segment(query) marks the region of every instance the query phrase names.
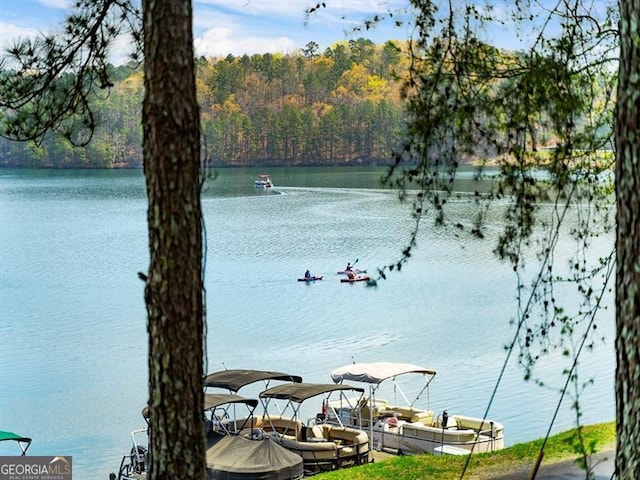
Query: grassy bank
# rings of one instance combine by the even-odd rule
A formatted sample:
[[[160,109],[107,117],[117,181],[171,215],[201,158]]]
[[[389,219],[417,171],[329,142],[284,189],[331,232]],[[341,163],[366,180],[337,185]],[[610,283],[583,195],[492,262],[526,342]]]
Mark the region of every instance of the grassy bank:
[[[350,480],[359,479],[366,480],[381,479],[407,480],[411,479],[448,480],[459,478],[468,457],[452,456],[420,455],[395,457],[363,466],[345,469],[318,475],[322,480]],[[494,476],[525,468],[529,468],[536,462],[543,439],[514,445],[497,452],[474,454],[467,468],[464,479],[488,479]],[[545,448],[544,463],[548,463],[577,458],[576,446],[578,442],[578,432],[583,436],[585,446],[594,452],[608,450],[615,446],[615,422],[583,426],[579,432],[575,429],[552,436],[547,441]]]

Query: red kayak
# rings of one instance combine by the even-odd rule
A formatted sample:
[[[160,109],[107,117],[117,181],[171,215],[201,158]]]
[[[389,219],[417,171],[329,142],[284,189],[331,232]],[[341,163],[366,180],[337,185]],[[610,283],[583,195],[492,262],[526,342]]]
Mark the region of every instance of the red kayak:
[[[354,275],[351,277],[344,278],[340,279],[341,282],[346,283],[352,283],[362,281],[366,281],[370,279],[371,278],[367,275],[361,274],[357,275]]]
[[[303,281],[309,282],[311,281],[322,280],[323,278],[323,276],[312,276],[310,277],[304,277],[298,278],[298,281],[302,282]]]

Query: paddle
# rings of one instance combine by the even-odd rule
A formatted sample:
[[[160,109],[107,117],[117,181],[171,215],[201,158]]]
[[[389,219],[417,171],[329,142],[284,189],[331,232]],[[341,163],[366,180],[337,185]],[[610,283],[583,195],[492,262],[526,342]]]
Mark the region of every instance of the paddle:
[[[355,258],[357,259],[351,264],[351,269],[350,271],[354,273],[356,273],[354,269],[354,268],[356,264],[359,260],[359,258]]]
[[[358,257],[354,262],[350,264],[351,266],[352,269],[359,260]],[[346,268],[345,271],[341,271],[337,273],[346,273]]]

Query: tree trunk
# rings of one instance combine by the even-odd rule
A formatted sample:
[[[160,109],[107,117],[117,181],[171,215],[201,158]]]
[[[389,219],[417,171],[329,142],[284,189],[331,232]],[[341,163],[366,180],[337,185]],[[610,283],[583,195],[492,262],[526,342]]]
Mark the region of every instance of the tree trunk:
[[[202,479],[206,478],[203,415],[203,299],[202,276],[202,219],[200,199],[200,149],[199,114],[195,88],[191,0],[143,0],[145,95],[143,105],[143,146],[144,168],[149,205],[148,216],[150,251],[150,265],[145,292],[147,306],[149,339],[150,479]]]
[[[620,41],[621,45],[617,99],[616,147],[617,151],[616,167],[617,229],[616,247],[617,257],[616,288],[616,345],[617,359],[616,382],[617,442],[616,467],[619,479],[636,479],[640,470],[640,275],[640,45],[638,35],[640,0],[620,0]]]

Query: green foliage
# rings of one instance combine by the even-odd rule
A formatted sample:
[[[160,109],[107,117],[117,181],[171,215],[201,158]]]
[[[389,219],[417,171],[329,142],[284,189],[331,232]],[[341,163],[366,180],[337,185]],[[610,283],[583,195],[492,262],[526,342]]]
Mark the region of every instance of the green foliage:
[[[578,426],[581,414],[579,396],[592,381],[579,380],[577,366],[581,354],[604,340],[598,334],[596,318],[605,307],[614,268],[614,252],[601,258],[590,254],[593,237],[612,234],[613,98],[617,60],[617,10],[585,2],[559,3],[554,9],[537,8],[535,3],[517,2],[497,13],[488,2],[441,2],[430,0],[414,0],[416,34],[410,49],[410,70],[404,86],[409,112],[406,143],[396,153],[386,181],[399,189],[402,200],[412,201],[415,229],[399,259],[378,271],[383,279],[387,271],[399,269],[410,258],[421,220],[428,217],[438,225],[448,224],[447,205],[451,197],[457,169],[461,163],[476,163],[481,178],[487,165],[500,167],[490,192],[476,192],[476,220],[466,225],[457,222],[454,231],[484,238],[484,222],[493,210],[502,216],[504,228],[496,243],[495,254],[511,264],[516,275],[518,307],[513,322],[515,329],[513,341],[507,348],[506,363],[514,350],[527,378],[543,384],[535,369],[539,357],[557,352],[567,358],[563,366],[567,384],[560,386],[560,401],[571,394]],[[499,51],[482,40],[483,32],[505,25],[524,40],[522,52]],[[555,250],[561,237],[573,239],[576,249],[567,266],[555,264]],[[580,305],[563,305],[561,298],[571,288],[583,299]],[[589,451],[588,445],[580,441],[582,452]]]
[[[136,39],[138,35],[139,13],[128,1],[106,0],[99,2],[78,0],[76,13],[68,17],[60,33],[36,38],[19,40],[9,50],[0,63],[0,107],[5,114],[0,119],[0,134],[8,139],[42,141],[47,131],[56,130],[75,145],[86,145],[92,137],[96,124],[92,104],[98,92],[113,86],[114,69],[107,61],[108,48],[118,35],[128,32]]]
[[[467,457],[434,455],[426,454],[424,455],[394,457],[367,465],[321,474],[317,477],[323,480],[360,479],[372,480],[379,479],[415,479],[448,480],[461,477]],[[544,439],[534,441],[517,444],[499,451],[473,455],[468,473],[470,478],[493,478],[514,471],[526,472],[522,478],[528,478]],[[553,463],[557,461],[573,459],[581,465],[585,465],[585,458],[575,448],[575,439],[579,437],[592,447],[589,453],[594,453],[613,448],[615,441],[615,423],[590,425],[557,434],[547,440],[544,459],[545,463]]]
[[[201,115],[202,137],[208,163],[214,166],[376,164],[387,163],[391,150],[397,145],[404,115],[404,106],[399,94],[399,82],[392,73],[406,69],[400,47],[390,42],[378,47],[368,40],[358,39],[331,47],[323,54],[269,54],[213,59],[200,58],[197,64],[197,81]],[[143,90],[142,75],[135,64],[108,69],[112,83],[107,96],[87,92],[87,137],[92,134],[92,141],[81,147],[88,166],[102,168],[141,166],[142,141],[140,121]],[[62,158],[30,159],[20,144],[1,140],[3,164],[60,167],[67,165],[79,166],[76,157],[81,153],[66,149],[63,145],[83,130],[81,115],[66,116],[67,127],[61,135],[48,137],[48,148],[55,148]],[[29,137],[23,124],[19,138]],[[36,120],[26,112],[19,117]]]

